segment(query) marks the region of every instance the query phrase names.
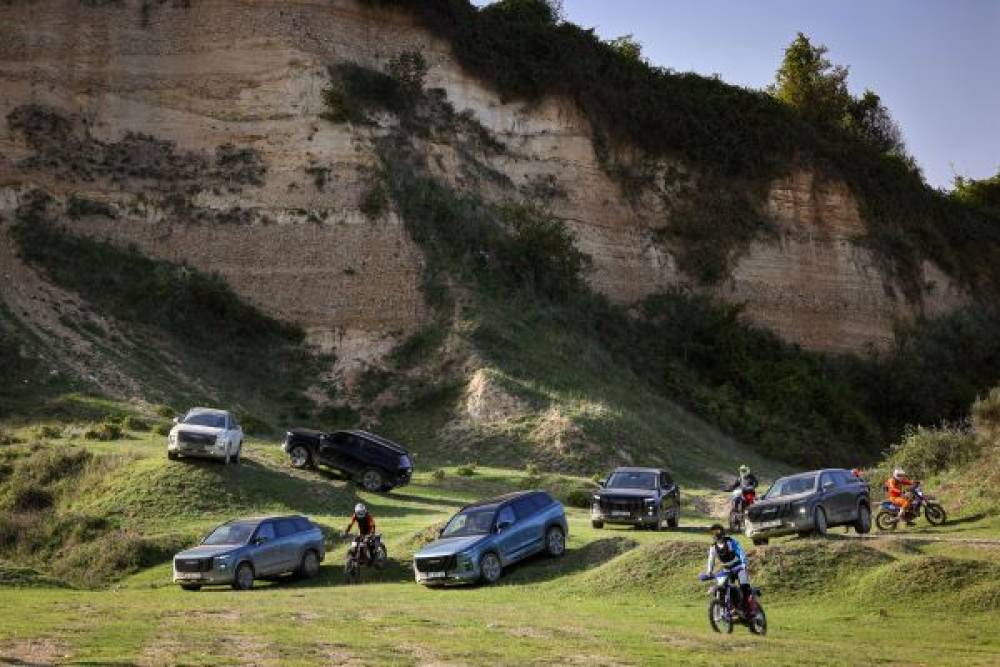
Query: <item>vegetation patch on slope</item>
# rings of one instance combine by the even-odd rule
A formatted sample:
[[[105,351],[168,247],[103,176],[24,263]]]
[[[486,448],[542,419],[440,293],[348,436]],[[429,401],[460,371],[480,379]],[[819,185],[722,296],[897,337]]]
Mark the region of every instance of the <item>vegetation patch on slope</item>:
[[[148,390],[147,399],[174,404],[179,411],[198,401],[222,401],[238,410],[267,415],[306,414],[312,404],[301,394],[314,379],[317,359],[308,353],[301,330],[266,316],[239,299],[220,277],[182,265],[151,259],[134,248],[126,248],[76,235],[59,225],[55,202],[48,194],[34,190],[17,210],[17,219],[12,231],[24,260],[42,270],[54,283],[80,294],[90,304],[116,319],[127,340],[107,340],[102,331],[80,331],[127,367],[131,365]]]

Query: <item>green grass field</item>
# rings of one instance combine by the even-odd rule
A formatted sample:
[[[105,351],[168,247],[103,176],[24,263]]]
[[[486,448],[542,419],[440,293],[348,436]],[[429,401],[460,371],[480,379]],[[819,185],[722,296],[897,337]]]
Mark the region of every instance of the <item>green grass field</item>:
[[[705,587],[696,580],[707,546],[708,506],[723,494],[686,484],[681,530],[664,532],[590,528],[587,510],[571,508],[569,551],[561,560],[536,558],[509,569],[498,586],[428,591],[413,582],[408,559],[434,526],[468,500],[538,484],[559,495],[587,484],[585,479],[482,467],[469,477],[445,467],[443,480],[422,469],[409,486],[385,495],[365,494],[330,471],[293,471],[275,442],[250,440],[244,465],[227,467],[210,462],[166,460],[161,435],[131,431],[123,441],[93,442],[68,431],[42,446],[48,450],[91,453],[88,463],[49,485],[54,505],[42,511],[54,525],[71,526],[74,516],[105,521],[92,535],[50,531],[45,546],[34,553],[5,551],[0,562],[0,662],[104,664],[861,664],[998,664],[1000,637],[993,625],[1000,598],[1000,526],[995,519],[957,516],[952,526],[910,529],[897,535],[858,541],[837,528],[826,540],[784,539],[750,552],[755,580],[763,588],[770,633],[763,639],[738,626],[730,637],[714,634],[707,623]],[[183,592],[170,582],[169,550],[189,544],[214,524],[232,516],[289,511],[306,513],[328,530],[330,551],[318,579],[262,583],[246,594],[223,589]],[[347,542],[334,535],[345,527],[350,506],[359,499],[369,504],[385,537],[393,563],[383,572],[364,571],[363,584],[346,586],[340,568]],[[10,493],[29,469],[41,485],[41,466],[26,443],[3,446],[4,493]],[[158,545],[144,561],[122,560],[116,550],[139,543]],[[57,566],[60,561],[81,552],[91,555],[71,561],[104,577]],[[23,427],[13,435],[27,441],[35,431]]]

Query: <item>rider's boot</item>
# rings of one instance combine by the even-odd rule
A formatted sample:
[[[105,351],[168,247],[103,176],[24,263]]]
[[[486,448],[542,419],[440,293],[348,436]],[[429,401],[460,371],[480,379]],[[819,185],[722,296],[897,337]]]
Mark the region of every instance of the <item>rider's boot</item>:
[[[743,600],[744,609],[747,619],[751,619],[755,615],[757,608],[756,601],[752,593],[752,589],[749,585],[741,584],[740,587]]]

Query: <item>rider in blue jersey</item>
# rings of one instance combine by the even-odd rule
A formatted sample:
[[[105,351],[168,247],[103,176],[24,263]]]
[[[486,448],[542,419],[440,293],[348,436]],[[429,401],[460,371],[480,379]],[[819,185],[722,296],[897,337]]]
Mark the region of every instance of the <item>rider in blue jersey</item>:
[[[727,535],[723,525],[715,524],[709,529],[713,536],[713,543],[709,550],[707,567],[703,579],[713,578],[716,561],[718,561],[721,569],[736,576],[739,582],[746,614],[751,618],[756,612],[756,601],[753,596],[747,571],[747,559],[742,547],[737,540]]]

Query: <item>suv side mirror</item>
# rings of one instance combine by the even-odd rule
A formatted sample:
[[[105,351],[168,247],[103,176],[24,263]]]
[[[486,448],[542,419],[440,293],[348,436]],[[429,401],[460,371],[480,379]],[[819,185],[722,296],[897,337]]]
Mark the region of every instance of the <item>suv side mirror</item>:
[[[497,523],[496,529],[497,533],[501,533],[512,525],[512,522],[508,521],[502,521]]]
[[[607,481],[606,479],[602,479],[597,482],[600,487],[605,487],[607,483]]]
[[[264,536],[258,536],[254,538],[253,543],[256,546],[261,546],[267,542],[268,538]]]
[[[834,488],[835,484],[831,481],[826,481],[828,482],[824,482],[822,487],[824,491]]]

